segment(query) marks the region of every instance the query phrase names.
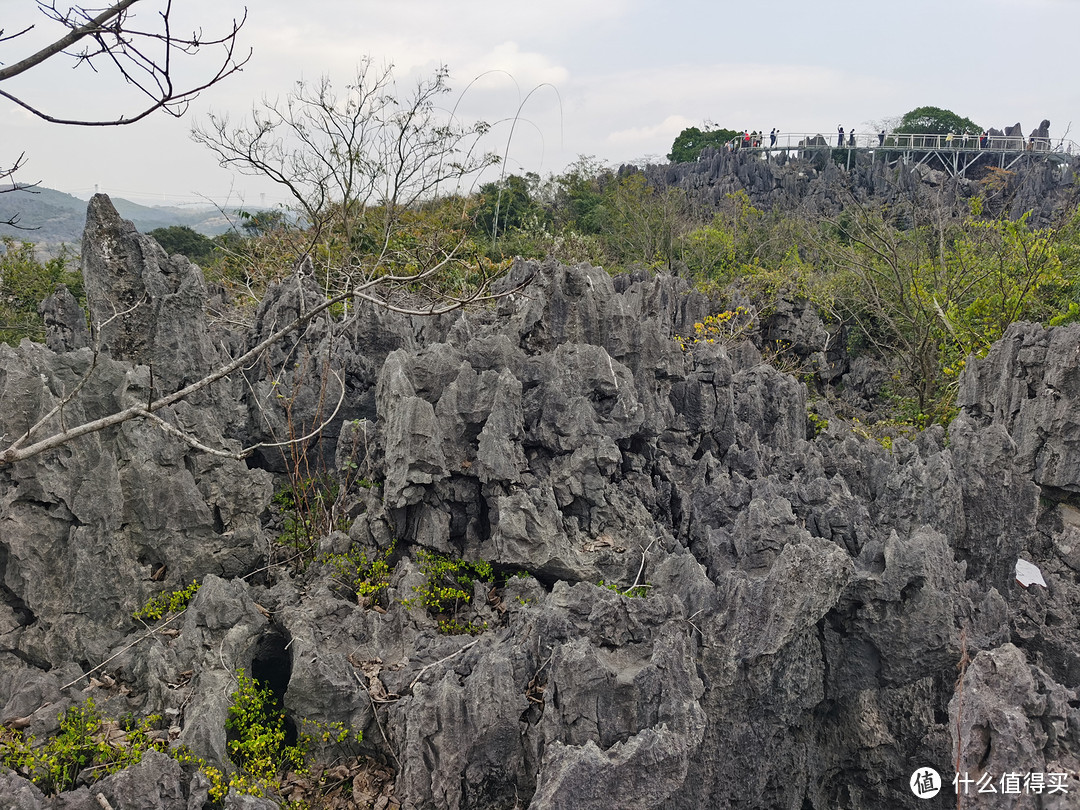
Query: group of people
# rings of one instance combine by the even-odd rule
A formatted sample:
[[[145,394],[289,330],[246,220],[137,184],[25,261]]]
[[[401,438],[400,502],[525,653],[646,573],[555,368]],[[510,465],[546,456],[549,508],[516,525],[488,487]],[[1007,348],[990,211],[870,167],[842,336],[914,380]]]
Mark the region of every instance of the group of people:
[[[953,148],[957,146],[966,146],[969,140],[977,137],[964,132],[957,136],[951,132],[944,136],[936,135],[908,136],[913,139],[919,137],[921,146],[928,147],[935,147],[940,145],[943,139],[945,148]],[[842,125],[838,125],[838,132],[837,147],[856,147],[855,130],[848,132],[845,145],[845,131]],[[981,150],[987,148],[989,140],[989,133],[985,130],[978,138],[978,145]],[[886,130],[882,129],[877,136],[879,147],[885,147]],[[1032,148],[1035,139],[1033,136],[1032,141],[1028,148]],[[915,146],[913,141],[906,145]]]
[[[842,125],[838,125],[838,136],[837,147],[845,147],[845,131]],[[854,128],[847,133],[847,141],[846,145],[850,148],[856,147],[856,138]],[[886,135],[886,130],[882,129],[877,135],[879,147],[884,146]]]
[[[726,144],[728,151],[734,151],[740,148],[757,148],[762,146],[764,137],[762,133],[755,131],[744,130],[743,136],[734,138]],[[769,134],[769,144],[770,148],[775,147],[780,130],[773,128]]]
[[[919,138],[920,146],[934,148],[942,145],[946,148],[966,147],[971,139],[978,138],[978,149],[988,148],[990,137],[988,131],[983,131],[980,136],[970,135],[966,132],[956,135],[950,132],[946,135],[918,136],[907,136],[911,138]],[[727,142],[726,149],[730,152],[748,148],[759,148],[763,146],[764,134],[757,131],[744,130],[743,136],[738,136]],[[854,129],[846,132],[842,125],[837,126],[837,148],[856,148],[856,135]],[[1026,146],[1028,150],[1049,148],[1049,139],[1037,138],[1033,135]],[[768,135],[769,148],[775,148],[780,131],[774,127]],[[877,135],[878,147],[885,147],[887,132],[883,128]],[[915,146],[914,142],[907,144],[897,144],[890,140],[890,145],[902,145]],[[824,146],[824,138],[820,141]]]

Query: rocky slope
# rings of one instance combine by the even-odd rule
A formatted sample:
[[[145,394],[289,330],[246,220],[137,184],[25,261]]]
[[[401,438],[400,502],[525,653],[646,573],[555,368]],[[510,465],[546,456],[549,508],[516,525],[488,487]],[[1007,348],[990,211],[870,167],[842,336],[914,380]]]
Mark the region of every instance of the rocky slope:
[[[343,597],[328,565],[271,565],[279,521],[269,504],[294,465],[289,449],[263,448],[243,462],[202,451],[148,420],[129,421],[0,469],[0,721],[42,737],[55,730],[61,711],[91,695],[113,715],[162,713],[193,752],[228,768],[225,724],[238,667],[275,685],[293,722],[306,718],[362,729],[364,753],[393,772],[392,808],[898,808],[927,806],[908,787],[917,767],[941,771],[949,807],[952,774],[1065,773],[1067,793],[967,797],[964,807],[1074,807],[1080,792],[1080,671],[1077,626],[1080,560],[1080,329],[1018,325],[964,376],[957,420],[887,447],[836,419],[820,432],[808,422],[805,384],[765,363],[752,344],[680,346],[672,339],[710,311],[710,303],[675,277],[610,276],[596,267],[516,264],[505,288],[532,281],[488,310],[421,320],[363,308],[346,321],[318,321],[254,365],[160,414],[207,446],[232,450],[320,424],[338,400],[336,371],[345,385],[340,409],[308,456],[339,479],[365,482],[340,493],[341,520],[318,542],[323,553],[396,549],[385,610]],[[97,196],[89,209],[83,266],[97,324],[111,317],[96,361],[87,336],[57,326],[48,345],[0,346],[0,432],[7,444],[26,431],[92,371],[83,387],[41,431],[100,417],[194,379],[316,300],[300,279],[272,289],[246,332],[226,332],[204,321],[201,275],[181,257],[168,258]],[[199,808],[207,801],[206,779],[155,753],[141,764],[53,801],[12,772],[0,769],[3,807],[96,808],[98,792],[115,807]],[[404,605],[423,588],[421,549],[494,565],[497,586],[477,583],[470,620],[488,625],[477,635],[445,635],[422,607]],[[194,580],[203,583],[191,606],[163,631],[149,634],[131,613],[153,596]],[[1048,586],[1021,587],[1013,576],[1018,557],[1038,565]],[[271,799],[233,798],[228,807],[271,807]],[[623,593],[645,582],[645,597]]]
[[[644,170],[650,181],[660,187],[671,186],[685,191],[691,203],[703,211],[712,211],[730,194],[744,191],[755,206],[764,210],[795,210],[833,215],[854,203],[889,206],[919,198],[925,204],[965,207],[970,197],[982,196],[988,213],[1016,218],[1030,211],[1032,223],[1042,227],[1054,221],[1054,214],[1075,205],[1073,177],[1077,167],[1076,156],[1038,153],[1023,156],[1019,163],[1011,163],[1016,154],[1009,155],[1009,170],[991,179],[995,190],[991,194],[983,185],[989,166],[996,170],[999,153],[969,154],[966,159],[991,158],[986,165],[977,163],[965,177],[952,177],[933,159],[922,165],[914,162],[907,164],[865,151],[852,151],[850,167],[846,163],[848,150],[836,150],[839,164],[830,150],[780,152],[769,156],[756,152],[729,152],[706,150],[696,162],[650,166]],[[623,166],[622,172],[635,169]]]

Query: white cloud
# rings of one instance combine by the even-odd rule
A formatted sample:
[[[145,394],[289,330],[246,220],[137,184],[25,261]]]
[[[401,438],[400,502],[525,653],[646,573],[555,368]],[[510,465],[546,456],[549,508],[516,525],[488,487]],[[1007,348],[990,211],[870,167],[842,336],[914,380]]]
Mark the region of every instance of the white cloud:
[[[636,70],[591,77],[571,84],[564,92],[573,131],[589,144],[578,151],[601,154],[616,162],[643,154],[665,154],[676,136],[686,126],[701,126],[706,122],[736,130],[747,128],[767,131],[775,126],[785,132],[828,133],[835,132],[837,110],[849,110],[852,118],[841,122],[848,128],[876,115],[890,114],[892,109],[879,110],[867,101],[897,93],[899,85],[871,76],[806,65],[720,64],[704,65],[675,65],[652,70]]]
[[[459,67],[453,66],[454,73],[460,77],[477,76],[489,71],[505,71],[524,93],[543,84],[563,85],[569,78],[569,69],[556,63],[543,53],[523,51],[516,41],[506,41],[477,57],[473,57]]]
[[[928,104],[946,107],[989,126],[1021,121],[1028,130],[1045,116],[1063,133],[1080,99],[1073,86],[1070,42],[1080,18],[1078,0],[1031,0],[1054,9],[1055,25],[1046,29],[1045,15],[1023,15],[1004,0],[990,0],[981,19],[979,57],[957,48],[942,50],[927,33],[925,14],[891,19],[888,36],[882,39],[880,22],[862,13],[822,14],[804,2],[777,0],[768,7],[771,23],[760,29],[761,8],[737,4],[675,3],[662,7],[639,0],[550,0],[545,3],[496,3],[491,0],[314,0],[299,5],[293,0],[186,0],[177,11],[215,34],[247,3],[251,12],[240,43],[256,51],[245,71],[210,89],[191,108],[197,116],[210,109],[242,117],[263,95],[284,96],[298,79],[329,75],[336,86],[348,80],[364,57],[393,62],[403,89],[441,64],[449,65],[454,94],[444,100],[462,119],[492,122],[492,148],[502,153],[514,127],[508,162],[512,170],[560,171],[582,153],[615,163],[645,154],[664,155],[681,128],[711,122],[723,127],[833,134],[838,122],[849,128]],[[27,151],[37,175],[60,187],[114,182],[122,188],[167,186],[185,191],[217,186],[224,175],[208,152],[192,145],[186,136],[192,121],[156,118],[127,129],[98,132],[36,124],[6,109],[0,121],[13,132],[6,151]],[[62,72],[34,71],[25,84],[6,84],[64,112],[128,110],[115,82],[88,74],[85,86],[66,66]],[[963,20],[964,7],[914,0],[941,25]],[[11,42],[0,54],[9,64],[16,50]],[[854,0],[840,10],[853,11]]]
[[[670,115],[661,122],[650,126],[637,127],[611,132],[607,137],[607,141],[616,147],[628,147],[632,150],[653,146],[659,141],[673,141],[676,136],[686,128],[699,125],[701,123],[679,115]]]

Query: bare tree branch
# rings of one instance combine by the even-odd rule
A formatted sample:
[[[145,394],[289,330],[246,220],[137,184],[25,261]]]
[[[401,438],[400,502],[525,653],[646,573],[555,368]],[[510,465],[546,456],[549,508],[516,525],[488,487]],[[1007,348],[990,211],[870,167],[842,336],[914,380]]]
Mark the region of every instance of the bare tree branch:
[[[140,403],[101,418],[59,431],[30,445],[22,446],[26,437],[21,437],[0,452],[0,465],[11,464],[61,446],[79,437],[95,433],[153,413],[184,399],[248,365],[289,334],[303,327],[313,319],[330,308],[351,299],[362,299],[391,310],[408,314],[432,316],[448,313],[466,306],[490,301],[518,292],[528,281],[514,289],[493,294],[488,293],[486,284],[477,288],[469,296],[457,298],[445,297],[426,308],[410,309],[389,304],[372,291],[378,287],[398,282],[412,282],[438,271],[434,268],[420,276],[386,275],[366,282],[321,302],[274,332],[251,349],[198,380],[176,391],[145,404]],[[51,413],[58,412],[58,406]]]
[[[7,68],[0,69],[0,81],[4,81],[27,71],[41,64],[86,37],[100,33],[109,21],[122,15],[125,10],[140,0],[122,0],[81,26],[74,27],[68,34],[28,57]],[[45,10],[57,11],[54,4]],[[27,28],[23,33],[31,29]],[[63,21],[54,16],[59,21]]]
[[[235,18],[221,35],[206,37],[199,29],[186,37],[173,33],[173,0],[164,0],[164,8],[157,13],[153,27],[142,28],[135,25],[132,11],[139,2],[148,5],[147,0],[119,0],[96,14],[83,5],[73,5],[62,11],[54,1],[38,0],[39,11],[49,20],[68,31],[47,45],[11,65],[0,68],[0,96],[45,121],[63,125],[96,127],[128,125],[140,121],[160,109],[179,118],[198,94],[243,68],[252,55],[237,53],[237,37],[247,18],[247,10],[238,22]],[[71,117],[46,110],[19,91],[6,89],[4,83],[40,67],[62,55],[75,59],[75,68],[86,66],[95,73],[99,72],[99,61],[111,66],[111,72],[144,98],[136,112],[92,118]],[[196,57],[208,49],[220,48],[220,56],[214,67],[191,85],[179,86],[173,81],[177,56]],[[30,26],[6,37],[0,29],[0,43],[10,42],[30,32],[36,26]],[[12,167],[0,170],[0,180],[9,179],[22,164],[21,156]],[[28,184],[13,182],[10,188],[0,188],[0,193],[28,188]]]

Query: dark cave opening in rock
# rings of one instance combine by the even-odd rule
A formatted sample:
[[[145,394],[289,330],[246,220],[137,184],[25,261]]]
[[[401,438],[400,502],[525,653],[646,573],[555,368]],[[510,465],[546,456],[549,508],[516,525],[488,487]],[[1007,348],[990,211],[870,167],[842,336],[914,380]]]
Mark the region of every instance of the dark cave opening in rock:
[[[297,740],[297,729],[285,706],[285,695],[292,675],[292,661],[287,640],[281,632],[273,630],[260,637],[251,666],[251,676],[262,686],[270,689],[274,697],[277,708],[283,711],[284,715],[287,745],[294,745]]]

